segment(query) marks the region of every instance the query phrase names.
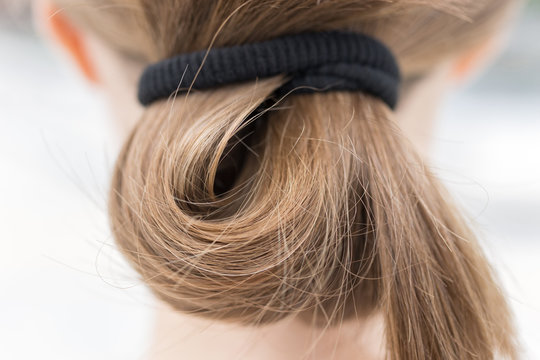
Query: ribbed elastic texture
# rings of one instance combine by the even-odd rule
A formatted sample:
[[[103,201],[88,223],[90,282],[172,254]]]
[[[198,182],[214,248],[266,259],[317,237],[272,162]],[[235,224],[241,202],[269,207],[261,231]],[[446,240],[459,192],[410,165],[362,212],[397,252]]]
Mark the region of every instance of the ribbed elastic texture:
[[[177,92],[186,92],[191,85],[193,89],[205,89],[284,74],[291,76],[291,80],[278,89],[275,93],[282,95],[292,90],[302,93],[321,91],[344,90],[366,92],[383,100],[389,107],[394,108],[397,102],[400,79],[399,68],[393,55],[387,47],[376,39],[363,34],[346,31],[325,31],[283,36],[266,41],[235,46],[210,49],[201,70],[195,79],[196,74],[207,52],[206,50],[179,55],[149,66],[144,72],[140,80],[138,96],[140,103],[146,106],[160,99],[167,98]]]

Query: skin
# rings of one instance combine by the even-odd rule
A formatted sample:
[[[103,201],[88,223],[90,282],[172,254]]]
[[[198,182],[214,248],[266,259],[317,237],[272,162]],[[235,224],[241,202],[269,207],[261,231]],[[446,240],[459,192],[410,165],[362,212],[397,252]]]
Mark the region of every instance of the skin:
[[[371,318],[345,322],[339,327],[328,329],[315,329],[296,319],[290,319],[262,328],[249,328],[206,320],[173,311],[168,305],[156,302],[156,318],[152,342],[144,358],[158,360],[185,358],[190,359],[290,359],[384,359],[382,321],[376,314]],[[87,81],[101,90],[110,103],[111,110],[115,116],[119,134],[123,138],[137,121],[142,110],[135,97],[137,74],[142,70],[135,65],[127,63],[94,34],[85,31],[72,22],[60,12],[55,11],[54,5],[46,0],[35,0],[35,19],[44,36],[69,57]],[[501,47],[503,36],[497,36],[474,51],[445,61],[403,95],[401,102],[396,112],[397,120],[406,135],[422,154],[429,157],[429,148],[433,124],[440,103],[450,91],[483,68]]]

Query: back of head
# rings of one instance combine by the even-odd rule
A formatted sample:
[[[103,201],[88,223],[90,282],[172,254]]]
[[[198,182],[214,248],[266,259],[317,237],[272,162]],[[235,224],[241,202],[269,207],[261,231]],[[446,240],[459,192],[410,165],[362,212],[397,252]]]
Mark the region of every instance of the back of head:
[[[390,359],[493,359],[496,354],[517,357],[508,307],[469,226],[450,201],[448,195],[397,126],[393,112],[381,100],[364,93],[343,91],[286,96],[262,113],[253,112],[285,81],[283,75],[270,78],[179,95],[175,99],[158,101],[147,108],[126,143],[117,162],[110,197],[110,215],[117,244],[156,295],[180,311],[230,322],[259,325],[296,315],[316,325],[339,322],[380,311],[384,315],[387,350]],[[92,0],[94,11],[67,7],[121,52],[145,64],[195,50],[253,42],[305,31],[344,29],[366,33],[383,41],[395,53],[405,79],[425,74],[449,56],[478,45],[494,31],[505,15],[510,0],[400,1],[353,0],[219,0]]]

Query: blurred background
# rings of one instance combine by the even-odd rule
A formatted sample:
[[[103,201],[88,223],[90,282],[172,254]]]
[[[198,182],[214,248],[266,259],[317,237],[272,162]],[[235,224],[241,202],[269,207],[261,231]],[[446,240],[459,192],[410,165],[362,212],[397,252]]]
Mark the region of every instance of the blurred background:
[[[0,1],[0,246],[0,359],[139,359],[143,356],[151,327],[153,302],[147,291],[116,251],[108,229],[106,210],[107,187],[113,163],[120,144],[102,99],[95,91],[87,86],[67,61],[44,45],[33,30],[27,1]],[[533,1],[525,8],[505,51],[491,67],[473,82],[451,96],[445,104],[438,120],[434,144],[433,163],[435,170],[474,219],[486,250],[500,274],[515,312],[524,350],[523,359],[540,359],[540,41],[540,1]]]

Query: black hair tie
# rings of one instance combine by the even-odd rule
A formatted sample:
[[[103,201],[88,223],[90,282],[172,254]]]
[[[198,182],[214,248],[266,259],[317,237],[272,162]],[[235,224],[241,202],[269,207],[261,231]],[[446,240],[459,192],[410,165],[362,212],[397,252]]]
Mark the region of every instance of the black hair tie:
[[[382,99],[389,107],[394,108],[397,102],[400,79],[399,68],[392,53],[384,44],[373,38],[363,34],[346,31],[327,31],[288,35],[261,42],[234,46],[210,49],[201,70],[195,79],[196,74],[207,52],[207,50],[178,55],[147,67],[140,79],[138,97],[142,105],[149,105],[155,101],[166,98],[177,92],[185,92],[193,84],[192,89],[202,89],[285,74],[291,76],[290,80],[277,90],[276,94],[281,95],[293,90],[300,93],[339,90],[362,91]]]

